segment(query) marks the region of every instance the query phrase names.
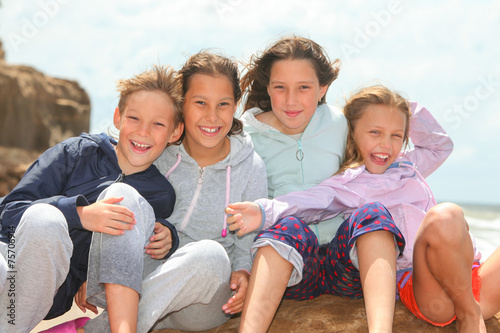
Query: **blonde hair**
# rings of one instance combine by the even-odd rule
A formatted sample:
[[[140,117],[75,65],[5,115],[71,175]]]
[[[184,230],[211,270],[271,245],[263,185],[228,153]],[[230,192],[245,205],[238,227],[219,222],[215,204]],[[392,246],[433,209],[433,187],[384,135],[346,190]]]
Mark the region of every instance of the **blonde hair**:
[[[174,69],[169,66],[161,66],[155,65],[153,68],[128,79],[119,80],[117,83],[117,90],[120,94],[118,105],[121,114],[123,114],[128,98],[134,93],[140,91],[158,91],[167,95],[171,100],[174,110],[174,127],[176,127],[183,121],[182,110],[182,89],[181,84]]]
[[[363,115],[367,107],[371,105],[385,105],[399,109],[405,115],[406,121],[405,130],[403,140],[403,148],[408,147],[409,137],[409,126],[411,114],[410,107],[407,100],[397,93],[390,90],[384,86],[380,85],[376,85],[364,88],[350,97],[346,102],[344,109],[344,114],[348,123],[348,133],[344,161],[337,173],[347,170],[347,169],[357,167],[364,164],[363,158],[354,140],[354,130],[357,122]]]
[[[323,48],[315,42],[307,38],[295,36],[291,36],[280,39],[263,52],[260,56],[254,55],[251,58],[249,63],[246,67],[247,71],[241,80],[242,91],[247,93],[247,99],[244,108],[244,112],[250,108],[257,107],[264,111],[271,111],[271,101],[267,89],[269,83],[271,68],[276,61],[283,60],[308,60],[314,68],[320,86],[329,86],[338,76],[340,64],[340,59],[331,62]],[[322,104],[326,103],[326,92],[319,103]]]
[[[224,56],[212,53],[207,50],[204,50],[190,57],[179,72],[179,76],[182,87],[182,94],[185,95],[189,89],[192,78],[197,74],[202,74],[214,77],[219,76],[224,76],[228,78],[233,88],[233,96],[236,104],[238,104],[242,94],[239,82],[239,71],[236,62]],[[232,126],[227,135],[228,136],[241,133],[243,129],[243,123],[238,119],[233,116],[233,121]]]

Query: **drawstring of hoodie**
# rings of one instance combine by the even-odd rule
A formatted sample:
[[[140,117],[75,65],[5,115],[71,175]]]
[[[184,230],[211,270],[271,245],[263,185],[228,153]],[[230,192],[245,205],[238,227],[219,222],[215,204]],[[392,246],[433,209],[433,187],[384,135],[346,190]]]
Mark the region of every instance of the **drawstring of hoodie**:
[[[226,198],[224,210],[229,205],[230,197],[230,189],[231,171],[231,167],[229,164],[226,168]],[[169,175],[173,172],[180,163],[181,161],[181,154],[177,154],[177,160],[175,164],[170,168],[164,176],[168,179]],[[223,229],[221,233],[222,238],[227,236],[227,213],[224,213],[224,220]]]
[[[166,178],[168,179],[169,176],[179,164],[181,160],[181,154],[177,154],[177,160],[175,164],[169,169],[165,175],[165,179]]]
[[[426,207],[426,212],[429,208],[429,204],[430,200],[435,206],[437,203],[428,184],[425,180],[424,178],[419,172],[412,162],[402,161],[404,162],[397,162],[392,164],[389,168],[396,167],[406,167],[412,169],[418,177],[419,177],[428,196],[428,201]]]
[[[225,208],[228,207],[230,198],[230,181],[231,167],[229,164],[226,169],[226,197]],[[224,222],[223,229],[221,235],[222,237],[226,237],[227,233],[227,214],[228,213],[224,212]]]

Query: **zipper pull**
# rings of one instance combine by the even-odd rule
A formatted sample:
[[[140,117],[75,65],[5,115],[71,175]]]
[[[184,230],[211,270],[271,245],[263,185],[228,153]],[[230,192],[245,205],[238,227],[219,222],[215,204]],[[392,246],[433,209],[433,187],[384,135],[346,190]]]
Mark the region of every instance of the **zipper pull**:
[[[302,150],[301,141],[299,141],[301,140],[297,141],[298,147],[298,149],[296,153],[296,157],[298,161],[302,161],[304,157],[304,154]]]
[[[115,183],[122,182],[125,176],[123,173],[120,173],[118,177],[115,181]]]
[[[198,184],[202,184],[203,180],[203,176],[204,170],[206,168],[199,168],[199,178],[198,176],[197,182]]]

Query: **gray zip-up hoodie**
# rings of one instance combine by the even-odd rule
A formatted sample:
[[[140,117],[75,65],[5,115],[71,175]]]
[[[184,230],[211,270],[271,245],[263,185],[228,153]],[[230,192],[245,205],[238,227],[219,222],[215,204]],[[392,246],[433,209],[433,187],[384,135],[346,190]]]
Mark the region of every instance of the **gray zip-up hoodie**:
[[[242,201],[253,201],[260,198],[267,198],[267,178],[265,165],[261,158],[255,153],[249,134],[243,134],[230,136],[231,150],[225,159],[213,165],[200,168],[197,163],[186,151],[183,145],[168,147],[160,157],[154,163],[161,173],[165,175],[174,187],[176,195],[176,200],[173,213],[168,219],[178,230],[180,242],[179,247],[191,242],[206,239],[211,239],[220,243],[226,250],[231,261],[233,271],[240,270],[246,270],[250,271],[252,263],[250,249],[256,234],[253,233],[240,237],[226,229],[224,211],[227,204]]]

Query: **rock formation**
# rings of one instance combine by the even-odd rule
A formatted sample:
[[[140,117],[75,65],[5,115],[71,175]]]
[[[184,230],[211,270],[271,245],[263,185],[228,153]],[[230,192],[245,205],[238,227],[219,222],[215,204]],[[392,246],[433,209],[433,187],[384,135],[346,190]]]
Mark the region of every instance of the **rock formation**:
[[[28,167],[37,157],[40,153],[57,143],[69,137],[78,135],[83,131],[89,132],[90,114],[90,100],[86,92],[81,88],[77,82],[50,77],[30,67],[6,64],[1,42],[0,40],[0,198],[10,192],[20,179]]]
[[[31,67],[18,65],[10,65],[0,60],[0,146],[17,147],[32,150],[43,151],[57,143],[71,136],[79,135],[82,131],[89,131],[90,113],[90,100],[86,92],[74,81],[49,77]],[[0,50],[0,59],[3,52]]]
[[[4,60],[5,60],[5,52],[4,52],[2,47],[2,43],[0,40],[0,62]]]

